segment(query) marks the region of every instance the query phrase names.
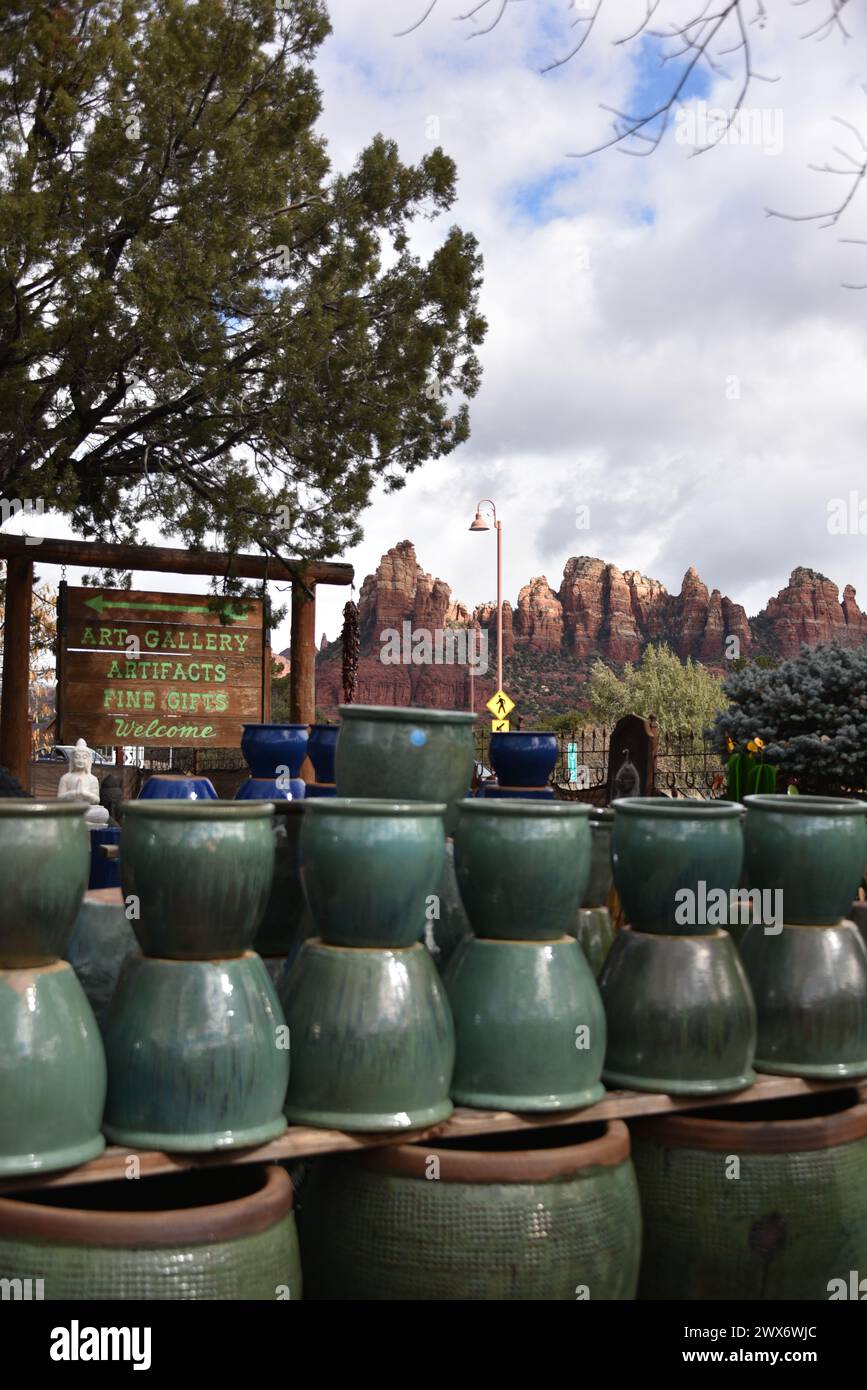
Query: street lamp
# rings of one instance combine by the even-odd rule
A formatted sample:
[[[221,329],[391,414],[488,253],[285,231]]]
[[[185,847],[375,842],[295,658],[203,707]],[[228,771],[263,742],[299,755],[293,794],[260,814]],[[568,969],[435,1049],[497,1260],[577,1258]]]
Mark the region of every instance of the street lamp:
[[[495,505],[491,499],[481,499],[477,505],[475,517],[469,529],[472,532],[490,531],[490,523],[483,518],[481,509],[485,505],[490,508],[497,535],[497,690],[503,689],[502,663],[503,652],[502,635],[502,524],[497,518]]]

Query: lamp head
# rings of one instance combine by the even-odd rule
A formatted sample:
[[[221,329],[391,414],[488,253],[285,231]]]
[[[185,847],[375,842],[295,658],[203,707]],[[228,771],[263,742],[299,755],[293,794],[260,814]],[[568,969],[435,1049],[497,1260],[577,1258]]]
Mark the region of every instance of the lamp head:
[[[490,525],[484,519],[479,509],[477,509],[475,517],[469,529],[472,532],[480,532],[490,530]]]

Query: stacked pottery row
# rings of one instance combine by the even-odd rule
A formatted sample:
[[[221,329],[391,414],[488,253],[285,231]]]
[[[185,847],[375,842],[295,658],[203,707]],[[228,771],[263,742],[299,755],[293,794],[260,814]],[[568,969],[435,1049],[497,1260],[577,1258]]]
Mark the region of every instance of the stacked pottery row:
[[[611,854],[614,879],[628,925],[617,934],[598,980],[608,1020],[609,1043],[603,1079],[612,1087],[688,1095],[741,1090],[754,1081],[753,1061],[756,1033],[755,1007],[743,967],[730,934],[715,922],[706,904],[726,900],[737,890],[743,859],[742,812],[735,803],[636,797],[615,801]]]
[[[746,798],[745,865],[751,921],[740,942],[740,951],[758,1011],[756,1068],[764,1072],[824,1079],[867,1076],[867,948],[857,926],[845,917],[862,878],[867,852],[867,803],[843,798],[757,794]]]
[[[0,1177],[51,1171],[89,1161],[105,1148],[100,1128],[106,1089],[106,1061],[96,1019],[73,969],[63,958],[87,884],[90,866],[90,844],[83,803],[43,803],[6,799],[0,801],[0,978]]]
[[[449,1090],[454,1060],[454,1032],[445,994],[430,953],[421,942],[427,904],[433,902],[443,874],[445,856],[444,805],[339,797],[308,802],[304,813],[301,840],[304,889],[315,932],[281,982],[281,996],[292,1039],[292,1064],[285,1114],[292,1122],[351,1130],[390,1130],[416,1127],[446,1118],[452,1109]]]
[[[572,932],[587,885],[591,862],[590,808],[576,803],[469,799],[459,803],[455,842],[457,884],[474,934],[456,950],[445,975],[455,1025],[456,1059],[452,1096],[458,1103],[479,1108],[536,1111],[578,1108],[592,1104],[604,1093],[600,1080],[606,1042],[605,1016],[592,972]]]
[[[282,1011],[262,959],[251,948],[270,894],[275,859],[270,803],[188,802],[148,800],[125,804],[121,849],[124,900],[141,952],[127,959],[102,1024],[109,1072],[103,1131],[116,1144],[173,1151],[203,1151],[266,1142],[286,1128],[282,1110],[289,1070],[289,1042]]]

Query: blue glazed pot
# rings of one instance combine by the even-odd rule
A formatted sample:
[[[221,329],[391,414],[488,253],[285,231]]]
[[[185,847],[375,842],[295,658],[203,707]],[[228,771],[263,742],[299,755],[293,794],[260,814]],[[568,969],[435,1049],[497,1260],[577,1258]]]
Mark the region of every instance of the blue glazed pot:
[[[204,777],[192,777],[161,774],[154,774],[144,783],[138,795],[138,799],[162,799],[217,800],[217,793],[211,781]]]
[[[488,783],[479,788],[478,797],[482,799],[500,799],[511,800],[515,799],[530,800],[542,800],[546,801],[555,799],[554,789],[550,786],[534,788],[516,788],[501,786],[495,783]]]
[[[288,768],[289,778],[298,778],[307,753],[308,737],[308,726],[304,724],[272,723],[245,724],[241,742],[242,752],[251,772],[253,778],[272,778],[278,776],[278,768]]]
[[[316,774],[316,782],[322,784],[331,784],[335,782],[335,755],[337,740],[340,729],[339,724],[314,724],[310,726],[308,753]]]
[[[251,777],[242,783],[235,795],[235,800],[267,800],[271,801],[290,800],[303,800],[306,794],[306,786],[302,778],[282,776],[278,778],[268,777]]]
[[[506,733],[493,733],[490,739],[490,761],[501,787],[511,789],[524,787],[538,789],[546,785],[555,766],[558,748],[556,735],[552,733],[515,731]]]
[[[117,859],[111,860],[101,853],[101,846],[113,844],[117,846],[120,836],[120,826],[109,826],[90,830],[91,855],[88,890],[120,887],[120,865]]]

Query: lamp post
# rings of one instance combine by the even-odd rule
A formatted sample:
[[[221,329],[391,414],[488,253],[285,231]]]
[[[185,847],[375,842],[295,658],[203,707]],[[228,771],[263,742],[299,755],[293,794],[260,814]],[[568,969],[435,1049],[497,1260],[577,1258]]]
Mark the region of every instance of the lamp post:
[[[490,531],[490,523],[483,518],[481,509],[485,505],[490,508],[497,536],[497,689],[503,689],[502,664],[503,653],[502,634],[502,524],[497,518],[495,503],[490,499],[481,499],[477,505],[475,517],[469,529],[472,532]]]

